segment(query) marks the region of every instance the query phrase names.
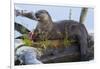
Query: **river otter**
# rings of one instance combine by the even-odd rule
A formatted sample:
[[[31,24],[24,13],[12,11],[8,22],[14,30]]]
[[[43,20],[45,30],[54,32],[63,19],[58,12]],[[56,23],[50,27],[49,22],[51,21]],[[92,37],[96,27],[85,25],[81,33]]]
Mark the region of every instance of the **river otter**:
[[[87,54],[88,56],[87,52],[88,48],[88,41],[87,43],[88,39],[88,33],[84,25],[76,21],[72,20],[64,20],[56,22],[53,22],[51,17],[47,11],[45,10],[40,10],[35,13],[35,17],[37,18],[38,22],[38,24],[35,30],[33,31],[37,33],[37,32],[40,33],[44,32],[45,34],[44,38],[51,39],[62,39],[66,37],[68,37],[68,39],[73,39],[78,41],[80,45],[81,60],[88,60]]]

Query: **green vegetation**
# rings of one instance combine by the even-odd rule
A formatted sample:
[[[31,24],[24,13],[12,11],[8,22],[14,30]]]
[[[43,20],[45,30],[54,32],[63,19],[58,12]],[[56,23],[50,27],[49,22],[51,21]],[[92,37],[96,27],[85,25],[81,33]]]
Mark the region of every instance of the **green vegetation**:
[[[64,46],[69,46],[74,42],[76,41],[74,40],[70,40],[66,38],[64,38],[63,42]]]
[[[33,41],[29,39],[27,34],[23,34],[23,43],[27,46],[32,46],[33,42]]]
[[[66,38],[65,38],[62,40],[53,40],[43,39],[36,42],[34,42],[28,38],[28,35],[24,34],[23,37],[24,35],[23,42],[26,46],[31,46],[38,48],[40,47],[41,48],[45,49],[49,47],[54,47],[56,45],[60,45],[66,47],[66,46],[70,46],[72,42],[76,42],[73,40],[69,40]],[[37,46],[35,46],[35,45],[36,45]]]

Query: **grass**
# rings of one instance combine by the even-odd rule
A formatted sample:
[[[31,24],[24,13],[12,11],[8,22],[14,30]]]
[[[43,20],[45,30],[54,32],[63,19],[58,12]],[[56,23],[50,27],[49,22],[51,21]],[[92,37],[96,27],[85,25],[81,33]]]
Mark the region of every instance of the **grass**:
[[[27,34],[23,34],[24,38],[23,37],[23,42],[26,46],[30,46],[34,47],[39,48],[39,47],[45,49],[49,47],[54,47],[52,48],[59,47],[65,47],[70,46],[73,41],[74,43],[74,40],[68,40],[66,37],[62,40],[57,39],[59,40],[49,40],[46,38],[44,39],[43,35],[44,37],[44,33],[40,33],[41,38],[40,39],[39,41],[34,42],[31,40],[29,38]]]
[[[35,42],[33,42],[33,41],[29,39],[27,35],[24,35],[24,37],[23,41],[26,46],[30,46],[37,47],[33,45],[39,45],[39,47],[45,49],[49,47],[52,47],[61,46],[59,45],[64,46],[70,46],[72,42],[75,42],[73,40],[69,40],[66,38],[65,38],[62,40],[47,40],[49,39],[42,40]]]
[[[29,39],[27,34],[22,35],[24,36],[23,41],[23,43],[27,46],[32,46],[33,42],[33,41]]]

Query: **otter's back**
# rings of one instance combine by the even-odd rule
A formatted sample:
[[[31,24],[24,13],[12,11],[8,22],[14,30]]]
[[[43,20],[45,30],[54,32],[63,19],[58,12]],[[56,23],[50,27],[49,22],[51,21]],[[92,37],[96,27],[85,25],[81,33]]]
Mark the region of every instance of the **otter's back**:
[[[72,20],[64,20],[60,21],[54,22],[54,24],[61,32],[65,32],[65,28],[69,28],[73,25],[78,26],[79,24],[79,22]]]

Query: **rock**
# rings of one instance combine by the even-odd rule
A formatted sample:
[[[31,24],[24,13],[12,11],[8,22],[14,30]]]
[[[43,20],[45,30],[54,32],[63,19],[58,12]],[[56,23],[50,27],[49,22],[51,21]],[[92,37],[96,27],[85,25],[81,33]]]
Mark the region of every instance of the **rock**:
[[[22,63],[22,65],[35,64],[42,64],[42,62],[36,58],[39,56],[38,51],[36,48],[25,46],[24,46],[20,48],[15,52],[15,57],[16,55],[15,60],[15,65],[21,65]]]

